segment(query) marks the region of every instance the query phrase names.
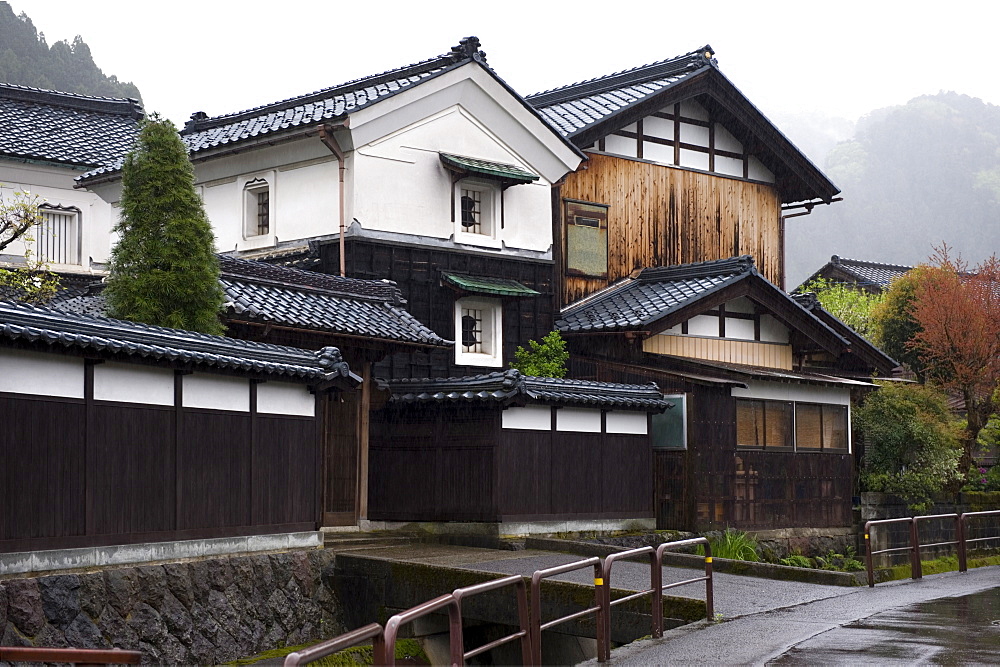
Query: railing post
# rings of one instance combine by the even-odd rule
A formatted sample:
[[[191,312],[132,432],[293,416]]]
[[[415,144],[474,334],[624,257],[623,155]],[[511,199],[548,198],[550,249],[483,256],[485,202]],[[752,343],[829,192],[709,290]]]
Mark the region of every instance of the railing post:
[[[464,644],[460,604],[453,596],[453,604],[448,606],[450,655],[452,667],[458,667],[464,665]]]
[[[541,618],[540,585],[541,578],[537,570],[532,576],[531,583],[530,616],[529,614],[530,625],[531,665],[541,665]]]
[[[652,638],[660,638],[663,636],[663,611],[662,600],[663,596],[662,585],[662,553],[657,548],[651,556],[651,583],[652,595],[651,610],[653,618]]]
[[[956,534],[959,568],[959,572],[967,572],[967,549],[965,524],[966,518],[964,513],[956,518]]]
[[[706,607],[707,619],[711,622],[714,618],[714,603],[713,580],[713,560],[710,542],[706,541],[704,545],[705,551],[706,600]]]
[[[395,650],[393,645],[393,660],[390,664],[386,654],[387,646],[383,633],[373,638],[373,665],[380,666],[394,664],[394,656]]]
[[[922,578],[922,567],[920,558],[918,518],[913,516],[910,526],[911,548],[911,578],[915,580]]]
[[[866,560],[867,578],[869,587],[874,587],[875,585],[873,569],[873,564],[872,547],[870,533],[871,523],[870,521],[865,523],[864,532],[865,554]]]
[[[595,564],[595,601],[598,608],[596,621],[597,625],[597,656],[598,662],[604,662],[610,659],[610,589],[605,570],[605,562],[601,560],[600,564]]]

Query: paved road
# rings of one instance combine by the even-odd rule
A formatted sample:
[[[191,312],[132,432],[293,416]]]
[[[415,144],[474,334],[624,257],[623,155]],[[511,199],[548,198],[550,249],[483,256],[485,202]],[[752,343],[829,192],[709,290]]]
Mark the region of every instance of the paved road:
[[[951,573],[878,585],[875,589],[824,586],[723,574],[714,575],[715,607],[724,620],[718,623],[699,622],[670,631],[661,639],[641,641],[613,650],[610,665],[711,664],[715,665],[810,664],[1000,664],[1000,625],[983,627],[963,633],[947,627],[939,620],[929,624],[916,605],[932,600],[974,595],[987,600],[986,609],[993,609],[994,598],[1000,598],[1000,567],[987,567],[961,574]],[[413,545],[373,550],[371,555],[409,561],[509,574],[523,574],[577,560],[579,556],[532,550],[510,552],[440,545]],[[612,586],[634,590],[648,587],[648,565],[619,561],[614,568]],[[666,567],[664,571],[664,583],[698,576],[696,570]],[[704,584],[692,584],[670,590],[673,594],[704,599]],[[589,584],[592,574],[582,570],[559,578]],[[922,626],[900,627],[920,615]],[[945,647],[964,651],[940,655]]]

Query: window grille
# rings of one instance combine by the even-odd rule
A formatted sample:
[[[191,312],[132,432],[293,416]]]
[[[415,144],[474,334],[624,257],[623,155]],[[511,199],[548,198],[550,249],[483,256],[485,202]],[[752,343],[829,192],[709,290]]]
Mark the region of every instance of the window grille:
[[[269,190],[264,189],[256,192],[257,216],[257,235],[269,234]]]
[[[482,194],[479,190],[463,189],[461,199],[461,222],[464,229],[470,233],[483,234],[482,221]]]
[[[470,353],[481,353],[485,352],[483,341],[483,310],[475,308],[462,308],[461,327],[462,325],[462,344],[463,352]]]
[[[40,213],[40,220],[35,230],[37,258],[41,261],[52,264],[80,264],[78,236],[78,213],[74,211],[41,208]]]

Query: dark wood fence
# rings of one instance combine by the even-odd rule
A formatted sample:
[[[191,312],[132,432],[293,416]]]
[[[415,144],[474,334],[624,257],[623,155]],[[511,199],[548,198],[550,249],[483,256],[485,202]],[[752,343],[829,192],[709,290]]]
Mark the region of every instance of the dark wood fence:
[[[66,399],[0,394],[0,508],[0,552],[8,552],[311,530],[317,528],[319,451],[316,422],[313,418],[102,402],[86,399]]]

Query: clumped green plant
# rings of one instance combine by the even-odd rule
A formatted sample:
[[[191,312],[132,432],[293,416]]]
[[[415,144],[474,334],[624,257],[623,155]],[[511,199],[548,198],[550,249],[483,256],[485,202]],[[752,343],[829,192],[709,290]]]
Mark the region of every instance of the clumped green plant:
[[[820,278],[810,282],[802,287],[801,291],[815,293],[822,307],[870,341],[876,342],[876,333],[875,312],[885,300],[885,293],[871,293],[860,289],[855,286]]]
[[[794,554],[784,558],[780,559],[779,563],[786,566],[805,568],[813,568],[813,562],[806,556],[799,554]]]
[[[565,341],[558,331],[553,331],[542,338],[541,343],[534,340],[529,341],[529,350],[519,345],[515,352],[515,361],[510,364],[511,368],[518,370],[524,375],[538,377],[565,378],[567,371],[566,364],[569,357]]]
[[[760,562],[761,558],[758,549],[758,542],[754,537],[744,532],[728,528],[718,537],[714,537],[709,539],[713,557],[754,562]],[[705,555],[704,546],[699,545],[695,551],[700,555]]]
[[[950,415],[945,394],[932,386],[881,382],[880,390],[870,395],[856,413],[858,425],[864,436],[866,447],[861,480],[865,490],[897,494],[904,498],[912,510],[923,511],[930,507],[934,495],[961,482],[963,477],[958,468],[962,452],[960,428]]]
[[[112,317],[162,326],[216,334],[222,334],[224,329],[219,319],[224,297],[219,282],[219,266],[214,247],[214,236],[200,198],[194,188],[194,173],[185,147],[172,123],[153,114],[142,126],[136,147],[125,159],[122,175],[121,216],[115,230],[120,238],[113,251],[105,294]]]
[[[41,222],[37,196],[33,196],[26,192],[14,192],[13,197],[6,201],[0,192],[0,251],[18,240],[24,244],[24,265],[7,268],[0,268],[0,298],[12,298],[28,303],[43,304],[49,301],[57,293],[59,286],[59,277],[50,271],[47,263],[36,255],[33,250],[34,242],[33,231]]]

